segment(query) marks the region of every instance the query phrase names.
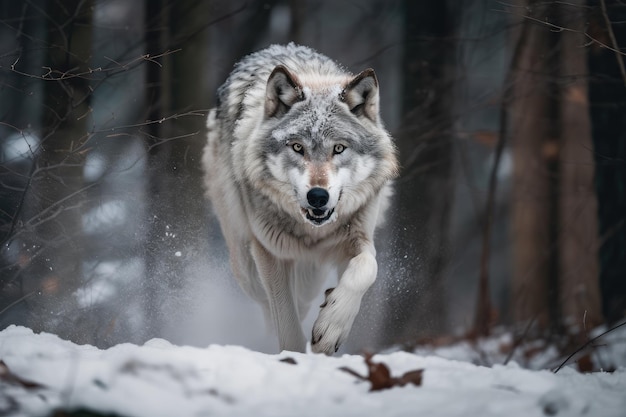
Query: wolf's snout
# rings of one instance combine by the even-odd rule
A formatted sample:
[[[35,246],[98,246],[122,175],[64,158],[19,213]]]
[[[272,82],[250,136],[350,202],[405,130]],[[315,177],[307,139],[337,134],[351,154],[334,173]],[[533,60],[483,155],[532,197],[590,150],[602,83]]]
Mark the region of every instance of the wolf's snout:
[[[330,199],[328,191],[323,188],[315,187],[309,190],[306,196],[309,207],[305,208],[302,208],[302,212],[306,219],[316,226],[320,226],[322,225],[332,218],[335,209],[326,207]]]
[[[329,195],[327,191],[323,188],[315,187],[310,190],[307,194],[307,200],[310,205],[311,206],[316,209],[319,209],[323,207],[327,204],[329,199]]]

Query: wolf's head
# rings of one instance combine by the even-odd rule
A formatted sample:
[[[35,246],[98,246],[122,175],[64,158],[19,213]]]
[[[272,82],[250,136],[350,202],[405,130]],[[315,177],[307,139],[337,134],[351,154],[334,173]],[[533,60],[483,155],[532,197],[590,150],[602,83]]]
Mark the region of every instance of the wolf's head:
[[[248,166],[255,165],[269,196],[285,210],[315,226],[322,226],[339,218],[351,215],[373,198],[383,185],[397,175],[395,148],[380,119],[379,108],[378,81],[373,69],[368,69],[355,76],[340,74],[323,74],[313,71],[296,73],[279,64],[270,74],[266,84],[263,119],[258,127],[258,137],[262,142],[256,164],[249,162]],[[259,166],[261,160],[265,166]]]

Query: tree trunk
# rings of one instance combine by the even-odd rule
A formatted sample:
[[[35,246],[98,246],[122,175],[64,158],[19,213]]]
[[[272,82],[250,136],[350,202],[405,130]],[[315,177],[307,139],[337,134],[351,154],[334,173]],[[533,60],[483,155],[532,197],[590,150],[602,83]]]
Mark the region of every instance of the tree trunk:
[[[396,137],[403,169],[401,178],[397,181],[395,199],[398,213],[391,213],[395,233],[398,237],[395,252],[401,259],[398,263],[399,270],[391,272],[398,277],[389,283],[394,302],[387,309],[387,322],[398,323],[385,329],[385,338],[389,343],[414,342],[419,338],[430,337],[442,332],[445,321],[445,306],[443,294],[445,266],[447,262],[449,223],[453,184],[451,178],[452,141],[450,133],[453,84],[452,60],[456,46],[450,41],[452,13],[444,2],[425,2],[405,1],[405,43],[403,105],[404,122]]]
[[[28,265],[22,273],[22,282],[25,295],[36,293],[39,297],[29,299],[33,308],[28,325],[37,331],[53,331],[62,336],[81,343],[82,333],[73,320],[60,321],[56,318],[62,314],[78,320],[74,292],[82,283],[82,207],[84,203],[83,184],[84,146],[89,136],[87,125],[90,95],[89,82],[89,66],[91,55],[92,1],[65,1],[64,7],[50,6],[47,11],[49,22],[47,45],[47,55],[44,66],[50,70],[44,74],[44,114],[42,133],[42,145],[31,180],[31,186],[28,192],[29,209],[25,211],[24,221],[32,232],[25,250]]]
[[[149,197],[147,216],[149,231],[146,237],[146,301],[145,308],[148,320],[144,337],[148,338],[160,335],[167,323],[172,321],[170,314],[174,312],[166,301],[173,298],[170,293],[182,287],[185,276],[184,266],[191,260],[194,253],[202,244],[205,214],[200,168],[200,160],[204,143],[204,131],[206,112],[211,97],[202,81],[208,77],[203,73],[208,52],[208,42],[204,31],[209,13],[209,2],[194,0],[172,2],[165,0],[161,2],[146,1],[146,51],[154,56],[167,54],[159,59],[160,65],[148,66],[146,99],[150,106],[148,120],[155,121],[173,118],[161,123],[153,123],[146,127],[149,163],[148,167]]]
[[[596,199],[593,189],[593,153],[590,132],[584,42],[584,4],[530,2],[528,9],[532,14],[523,21],[523,32],[519,38],[520,58],[517,67],[513,68],[513,101],[509,109],[511,123],[509,127],[514,163],[512,202],[512,226],[514,250],[513,280],[514,316],[518,322],[535,321],[539,331],[578,333],[583,326],[592,327],[601,322],[598,280]],[[556,31],[536,21],[545,21],[568,30]],[[578,325],[578,329],[571,328],[572,323]]]
[[[517,322],[535,321],[540,328],[545,329],[552,325],[557,309],[555,299],[557,292],[556,281],[557,253],[553,222],[556,193],[554,185],[556,170],[558,128],[554,113],[554,85],[551,81],[550,70],[554,66],[556,52],[554,34],[547,28],[528,19],[523,19],[521,33],[517,41],[518,59],[511,71],[511,102],[508,109],[509,121],[508,131],[514,166],[512,182],[511,229],[514,250],[513,257],[512,288],[514,317]],[[531,17],[542,19],[549,13],[551,6],[535,1],[528,5],[533,12]]]
[[[21,74],[40,74],[47,52],[39,47],[39,42],[46,37],[45,16],[39,11],[45,1],[41,0],[33,2],[35,7],[27,7],[17,2],[10,2],[0,9],[0,19],[14,35],[13,44],[6,47],[7,52],[12,49],[14,53],[7,53],[0,57],[0,97],[0,118],[3,122],[0,126],[0,135],[3,141],[17,140],[31,148],[26,154],[16,158],[0,155],[0,237],[0,306],[4,307],[0,316],[0,328],[9,323],[24,323],[26,315],[24,302],[19,302],[25,294],[21,286],[23,261],[31,255],[23,255],[24,210],[35,162],[38,143],[38,132],[32,131],[41,125],[42,108],[41,103],[44,81],[37,77],[28,77]]]
[[[597,44],[592,44],[588,56],[590,79],[589,94],[595,162],[595,183],[598,199],[598,208],[600,243],[600,278],[604,317],[611,323],[616,323],[626,317],[626,165],[626,92],[626,76],[620,67],[619,62],[624,65],[624,56]],[[605,0],[606,9],[602,7],[603,0],[591,0],[593,9],[588,30],[594,38],[623,51],[626,44],[626,25],[620,24],[626,20],[626,7],[618,2]]]
[[[559,261],[559,279],[561,314],[566,319],[565,325],[575,325],[580,330],[585,327],[589,330],[603,322],[599,290],[597,198],[594,188],[594,157],[588,101],[588,71],[586,59],[587,49],[581,47],[586,41],[584,34],[586,19],[585,0],[577,0],[560,6],[561,25],[575,31],[562,32],[560,41],[561,59],[560,76],[563,80],[560,93],[560,115],[561,130],[559,156],[559,198],[558,217],[560,254]],[[573,328],[575,334],[580,332]]]

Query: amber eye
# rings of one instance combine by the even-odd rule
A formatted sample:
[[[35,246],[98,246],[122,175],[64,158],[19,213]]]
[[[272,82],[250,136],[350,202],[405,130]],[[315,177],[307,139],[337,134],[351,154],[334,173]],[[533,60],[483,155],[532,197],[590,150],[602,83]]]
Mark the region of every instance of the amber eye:
[[[334,154],[340,154],[347,148],[343,145],[341,144],[338,144],[334,145],[334,150],[333,148]]]
[[[299,143],[295,143],[293,144],[292,145],[292,149],[296,152],[300,154],[303,154],[304,152],[303,146]]]

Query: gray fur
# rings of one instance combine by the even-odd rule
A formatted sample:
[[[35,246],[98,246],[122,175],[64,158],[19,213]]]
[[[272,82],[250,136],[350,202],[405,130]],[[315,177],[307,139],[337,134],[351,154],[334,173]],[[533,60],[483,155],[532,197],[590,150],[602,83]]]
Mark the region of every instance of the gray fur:
[[[398,174],[395,148],[379,117],[378,104],[378,81],[370,68],[355,76],[328,58],[307,47],[290,44],[285,46],[275,45],[246,57],[239,62],[223,86],[218,90],[219,104],[208,116],[208,141],[203,158],[207,189],[228,246],[234,274],[243,289],[261,304],[276,328],[281,349],[305,351],[306,342],[300,323],[329,274],[335,269],[340,277],[337,287],[326,293],[326,300],[313,327],[311,345],[314,352],[334,353],[347,337],[363,296],[376,277],[377,267],[373,242],[374,230],[384,216],[390,193],[390,181]],[[317,201],[312,198],[311,189],[322,196]]]

